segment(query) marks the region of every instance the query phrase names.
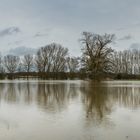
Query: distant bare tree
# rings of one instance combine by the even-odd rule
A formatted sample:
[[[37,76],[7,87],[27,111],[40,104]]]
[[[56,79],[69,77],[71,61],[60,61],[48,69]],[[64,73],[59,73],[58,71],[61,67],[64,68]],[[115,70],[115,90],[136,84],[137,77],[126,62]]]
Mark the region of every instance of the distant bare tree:
[[[140,74],[140,50],[136,49],[132,49],[134,50],[126,50],[120,51],[116,51],[113,56],[114,69],[114,73],[130,74],[130,75],[133,74]]]
[[[49,65],[47,66],[49,66],[47,71],[56,72],[61,72],[65,71],[66,65],[66,58],[68,54],[68,49],[61,46],[61,45],[53,43],[53,44],[50,45],[51,48],[52,46],[53,53],[52,54],[52,58],[50,60],[52,61],[49,61]]]
[[[45,72],[45,69],[47,64],[48,58],[48,54],[47,56],[48,52],[46,48],[47,47],[41,47],[37,52],[35,59],[35,63],[37,68],[39,72]]]
[[[71,72],[77,72],[79,67],[79,58],[77,57],[68,57],[67,60],[68,71]]]
[[[5,71],[5,70],[3,66],[3,61],[1,53],[0,54],[0,72],[1,74],[6,72]]]
[[[38,72],[43,72],[44,68],[43,67],[43,60],[41,54],[41,49],[39,49],[35,57],[35,64]]]
[[[6,68],[9,73],[14,73],[16,71],[20,58],[18,56],[10,55],[6,55],[8,56],[4,56],[4,64]]]
[[[24,55],[23,62],[23,64],[25,71],[29,73],[30,72],[33,65],[33,55],[29,54],[25,54],[27,55]]]
[[[18,73],[19,72],[23,72],[23,65],[20,61],[17,68]]]
[[[83,37],[81,41],[82,41],[83,45],[84,45],[82,49],[83,53],[83,62],[84,66],[87,70],[88,71],[92,72],[92,73],[96,74],[100,72],[106,72],[110,71],[111,68],[112,70],[112,63],[110,57],[112,57],[112,54],[113,50],[111,49],[112,48],[107,46],[112,43],[114,39],[114,35],[113,34],[109,34],[101,35],[95,34],[88,32],[83,32]]]

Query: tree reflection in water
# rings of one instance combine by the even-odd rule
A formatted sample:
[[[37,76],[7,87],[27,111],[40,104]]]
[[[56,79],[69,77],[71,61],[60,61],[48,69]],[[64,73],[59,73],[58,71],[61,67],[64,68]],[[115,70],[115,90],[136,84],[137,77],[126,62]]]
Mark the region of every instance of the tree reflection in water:
[[[0,83],[0,101],[3,101],[9,104],[15,104],[30,105],[34,104],[37,108],[42,110],[45,112],[53,113],[57,113],[64,110],[68,108],[70,102],[74,100],[78,102],[79,98],[83,108],[83,111],[85,111],[85,116],[87,124],[88,126],[92,123],[100,124],[101,123],[107,124],[110,123],[108,117],[116,107],[120,106],[131,109],[136,109],[139,107],[140,103],[140,97],[139,95],[140,91],[140,87],[138,86],[136,87],[129,85],[130,86],[123,84],[123,87],[121,84],[116,86],[110,83],[100,83],[80,81],[74,82],[48,82],[43,81],[41,82],[36,82],[27,81],[23,82],[10,82]],[[112,85],[114,86],[109,86]]]
[[[88,84],[86,83],[85,82],[83,86],[81,86],[82,101],[84,105],[84,108],[86,112],[86,115],[87,125],[93,125],[90,123],[95,123],[99,125],[101,123],[108,124],[109,122],[107,116],[107,115],[111,113],[113,105],[113,102],[109,96],[108,88],[106,86],[102,86],[102,84],[100,83],[89,82]]]
[[[122,86],[121,84],[116,86],[110,86],[110,85],[106,83],[102,83],[88,82],[89,83],[84,83],[81,87],[82,103],[83,101],[85,112],[86,110],[86,116],[87,124],[95,123],[98,125],[101,123],[106,125],[111,123],[110,120],[112,119],[108,118],[110,114],[113,111],[119,106],[120,107],[124,107],[130,109],[137,109],[140,105],[140,97],[139,95],[140,91],[140,87],[135,87],[132,85],[127,86],[127,84]]]

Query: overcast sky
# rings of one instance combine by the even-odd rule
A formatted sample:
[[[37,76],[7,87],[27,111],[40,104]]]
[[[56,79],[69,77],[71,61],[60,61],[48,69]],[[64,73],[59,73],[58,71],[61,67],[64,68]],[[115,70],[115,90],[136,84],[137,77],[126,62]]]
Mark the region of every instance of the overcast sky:
[[[65,47],[68,47],[72,55],[80,55],[80,47],[81,45],[78,40],[81,38],[81,33],[84,31],[88,31],[101,34],[107,33],[111,33],[116,34],[116,40],[113,48],[120,50],[121,49],[140,47],[140,0],[0,0],[0,47],[1,53],[18,47],[22,47],[21,49],[26,47],[33,48],[37,48],[44,45],[54,42],[61,44]]]

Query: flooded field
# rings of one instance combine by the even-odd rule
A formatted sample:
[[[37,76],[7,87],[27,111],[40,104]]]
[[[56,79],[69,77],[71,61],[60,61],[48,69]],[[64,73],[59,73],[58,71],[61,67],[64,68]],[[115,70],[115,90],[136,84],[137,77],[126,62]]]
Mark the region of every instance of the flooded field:
[[[15,80],[11,81],[0,81],[0,139],[3,140],[124,140],[128,139],[133,140],[139,140],[140,136],[139,129],[140,131],[140,81],[110,81],[106,82],[96,83],[89,81],[45,81],[31,80],[27,81],[23,80]]]

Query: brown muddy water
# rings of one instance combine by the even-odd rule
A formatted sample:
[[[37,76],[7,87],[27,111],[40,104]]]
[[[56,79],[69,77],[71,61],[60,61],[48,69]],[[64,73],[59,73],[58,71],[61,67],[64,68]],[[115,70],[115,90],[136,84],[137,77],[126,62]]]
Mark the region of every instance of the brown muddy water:
[[[128,139],[133,140],[140,140],[140,81],[110,81],[106,82],[96,83],[89,81],[50,81],[28,80],[29,81],[21,80],[16,80],[12,81],[0,81],[0,140],[124,140]]]

